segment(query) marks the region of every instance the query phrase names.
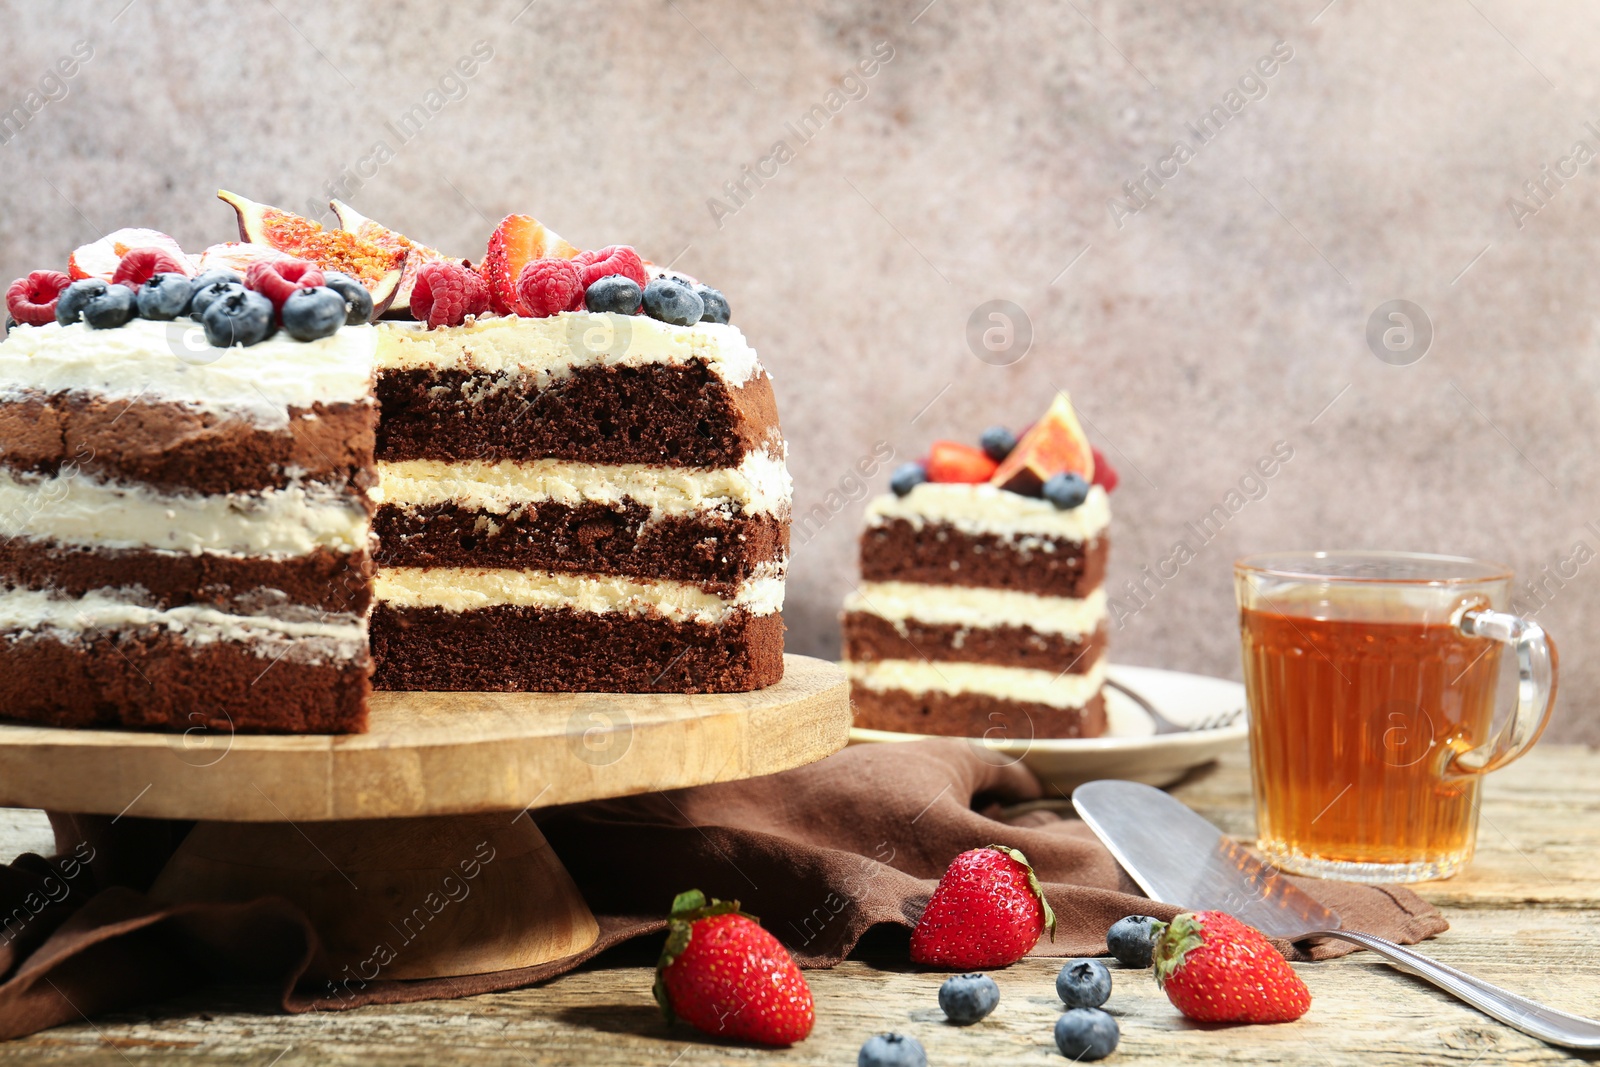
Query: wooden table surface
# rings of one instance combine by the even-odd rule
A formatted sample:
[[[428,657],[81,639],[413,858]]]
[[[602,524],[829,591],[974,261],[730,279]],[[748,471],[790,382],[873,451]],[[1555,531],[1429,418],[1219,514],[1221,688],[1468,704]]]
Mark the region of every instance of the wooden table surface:
[[[895,960],[851,961],[832,971],[807,972],[819,1013],[814,1035],[794,1049],[772,1051],[708,1042],[683,1026],[667,1030],[650,999],[651,969],[626,962],[590,966],[539,987],[472,998],[303,1016],[270,1015],[271,998],[251,990],[216,992],[55,1029],[0,1045],[0,1060],[110,1065],[170,1058],[191,1064],[290,1065],[300,1064],[537,1065],[573,1063],[696,1067],[733,1063],[854,1064],[858,1045],[874,1031],[893,1029],[917,1035],[934,1065],[1060,1063],[1050,1032],[1060,1006],[1052,987],[1060,962],[1039,957],[994,974],[1003,996],[997,1013],[973,1028],[945,1024],[934,999],[941,975],[917,973]],[[1444,910],[1452,929],[1424,946],[1429,955],[1565,1010],[1600,1017],[1600,751],[1577,747],[1543,746],[1487,783],[1477,859],[1465,874],[1419,890]],[[1353,1065],[1595,1062],[1514,1032],[1364,952],[1341,959],[1297,967],[1314,994],[1313,1008],[1301,1022],[1276,1026],[1205,1028],[1183,1022],[1145,972],[1117,972],[1109,1009],[1119,1017],[1123,1042],[1108,1062]],[[1176,790],[1185,801],[1232,833],[1250,834],[1247,769],[1242,752]],[[49,831],[39,812],[0,809],[0,855],[49,848]]]

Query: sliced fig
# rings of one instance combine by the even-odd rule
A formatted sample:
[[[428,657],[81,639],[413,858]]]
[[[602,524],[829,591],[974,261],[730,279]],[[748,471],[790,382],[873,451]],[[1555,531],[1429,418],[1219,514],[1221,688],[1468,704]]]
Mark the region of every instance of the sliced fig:
[[[445,261],[466,264],[462,261],[416,241],[365,216],[345,202],[335,199],[329,203],[343,231],[352,233],[361,239],[391,250],[407,254],[404,276],[392,302],[399,309],[408,308],[416,274],[425,263]]]
[[[218,197],[234,208],[238,216],[241,238],[245,242],[267,246],[285,254],[310,261],[325,270],[336,270],[357,279],[373,293],[375,306],[379,303],[379,287],[386,283],[392,287],[387,294],[387,302],[392,304],[399,282],[388,282],[390,274],[398,271],[403,279],[406,250],[388,248],[343,230],[330,230],[315,221],[275,207],[261,204],[227,191],[219,191]]]
[[[1046,414],[1026,431],[1016,446],[990,477],[990,483],[1024,495],[1039,495],[1045,481],[1056,474],[1071,472],[1080,475],[1087,482],[1093,483],[1095,471],[1093,453],[1066,392],[1060,392],[1056,396]]]

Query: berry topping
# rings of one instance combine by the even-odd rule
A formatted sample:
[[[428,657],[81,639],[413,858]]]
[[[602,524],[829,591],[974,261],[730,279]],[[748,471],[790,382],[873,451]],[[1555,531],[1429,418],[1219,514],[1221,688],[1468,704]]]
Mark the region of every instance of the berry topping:
[[[785,948],[753,918],[738,912],[738,902],[709,901],[696,889],[675,898],[666,941],[658,966],[654,993],[669,1022],[679,1018],[707,1033],[775,1046],[789,1045],[804,1039],[814,1025],[814,1005],[810,989]]]
[[[9,286],[6,293],[6,309],[16,322],[31,325],[43,325],[56,320],[57,302],[61,294],[71,283],[71,277],[58,271],[39,270],[18,279]]]
[[[927,473],[922,464],[915,462],[908,462],[897,467],[890,478],[890,487],[896,496],[903,497],[910,493],[916,486],[928,480]]]
[[[595,280],[585,291],[584,306],[590,312],[606,312],[626,314],[634,314],[639,310],[642,297],[642,288],[630,278],[620,275],[612,275]]]
[[[531,216],[511,215],[504,219],[491,237],[480,271],[488,285],[491,307],[498,314],[533,314],[520,308],[518,283],[524,269],[530,262],[542,258],[570,260],[578,254],[574,248]],[[580,294],[584,290],[580,284],[577,290]]]
[[[178,243],[169,235],[149,229],[127,228],[115,231],[97,241],[74,250],[69,259],[69,273],[73,279],[97,278],[109,282],[113,281],[124,257],[131,251],[137,249],[158,249],[167,253],[178,270],[191,276],[194,272]]]
[[[1045,481],[1053,475],[1065,472],[1077,473],[1086,483],[1093,480],[1095,461],[1067,393],[1057,394],[1045,415],[1022,435],[1016,447],[1001,463],[990,481],[1002,488],[1025,495],[1039,496]]]
[[[111,284],[102,291],[90,296],[82,306],[81,315],[83,322],[93,329],[112,329],[123,326],[138,314],[133,290],[123,285]],[[99,278],[90,280],[98,282]]]
[[[253,246],[309,261],[324,270],[337,270],[360,280],[368,287],[380,314],[396,300],[403,287],[412,250],[409,246],[370,239],[369,234],[349,232],[349,227],[333,231],[310,219],[221,190],[217,196],[234,208],[238,216],[240,238],[248,244],[231,246],[241,253]],[[225,252],[222,257],[213,257],[211,248],[201,259],[209,267],[216,258],[220,264],[243,270],[260,254],[252,249],[247,260]]]
[[[218,348],[253,345],[263,340],[273,332],[274,306],[270,300],[259,292],[241,288],[237,288],[222,295],[210,303],[201,318],[208,344]]]
[[[914,963],[949,968],[990,968],[1007,966],[1021,959],[1036,944],[1044,931],[1054,932],[1055,919],[1031,867],[1022,852],[997,844],[958,854],[943,874],[911,936],[910,957]]]
[[[135,291],[157,273],[176,273],[186,277],[190,274],[186,263],[162,247],[142,247],[129,250],[122,258],[111,280],[115,284],[124,285]]]
[[[1296,1020],[1308,1010],[1311,1000],[1307,987],[1282,956],[1260,932],[1223,912],[1180,913],[1160,934],[1154,951],[1156,979],[1174,1006],[1187,1017],[1201,1021],[1264,1023]]]
[[[938,992],[938,1000],[941,1008],[950,1021],[958,1025],[969,1025],[979,1021],[991,1013],[998,1004],[1000,995],[997,985],[992,978],[980,973],[969,973],[951,977],[942,984]]]
[[[612,275],[621,275],[636,283],[641,289],[647,285],[650,279],[642,260],[634,248],[624,245],[612,245],[596,251],[584,251],[577,254],[571,261],[580,268],[580,283],[586,289],[599,279]]]
[[[1108,951],[1126,968],[1146,968],[1152,965],[1154,944],[1158,934],[1164,925],[1152,917],[1143,915],[1132,915],[1119,920],[1109,928],[1106,940]]]
[[[155,274],[137,288],[136,301],[139,315],[146,319],[163,321],[172,320],[183,314],[188,307],[194,290],[194,282],[186,275],[180,272],[164,272]]]
[[[704,308],[700,321],[723,324],[729,323],[731,313],[727,299],[720,291],[704,285],[696,285],[693,290],[701,298]]]
[[[700,320],[704,311],[704,305],[700,297],[685,284],[665,278],[651,280],[642,293],[642,305],[645,313],[651,317],[674,325],[691,326]]]
[[[1100,450],[1091,446],[1094,468],[1092,484],[1101,486],[1108,494],[1117,488],[1120,482],[1119,474],[1108,462]]]
[[[56,305],[56,321],[64,327],[82,321],[84,310],[90,301],[102,295],[109,287],[109,281],[97,278],[87,278],[72,282],[59,296]]]
[[[1051,476],[1044,482],[1041,492],[1044,498],[1059,510],[1071,510],[1081,505],[1087,497],[1090,486],[1079,474],[1072,472],[1063,472]]]
[[[275,309],[280,312],[287,298],[297,289],[324,286],[325,276],[321,269],[306,260],[293,259],[252,262],[245,272],[245,286],[267,298]]]
[[[518,298],[517,313],[529,317],[543,318],[580,307],[584,292],[581,282],[579,269],[570,260],[554,258],[540,258],[527,263],[517,278],[516,291]]]
[[[857,1067],[927,1067],[927,1057],[922,1045],[913,1037],[896,1033],[883,1033],[871,1036],[861,1047],[858,1053]]]
[[[338,271],[324,270],[324,285],[344,297],[347,308],[346,325],[359,325],[369,322],[373,316],[374,304],[371,293],[355,278]]]
[[[1058,1017],[1054,1030],[1055,1041],[1062,1054],[1070,1060],[1086,1062],[1102,1059],[1114,1052],[1119,1042],[1120,1028],[1114,1017],[1099,1008],[1073,1008]]]
[[[197,280],[189,305],[190,318],[200,323],[206,311],[213,302],[236,291],[246,292],[242,281],[230,280],[220,272],[208,272],[208,275]],[[199,284],[204,278],[215,274],[217,279],[203,285]]]
[[[1070,1008],[1097,1008],[1104,1004],[1110,996],[1112,985],[1110,972],[1103,963],[1092,958],[1067,962],[1060,970],[1055,981],[1056,991],[1063,1004]]]
[[[996,462],[980,450],[964,444],[950,441],[935,441],[931,446],[926,466],[927,474],[930,481],[941,483],[980,483],[988,481],[996,469]]]
[[[431,328],[460,325],[469,316],[484,315],[489,309],[490,298],[487,283],[475,272],[453,261],[438,261],[424,264],[417,272],[412,291],[410,309],[414,318]]]
[[[1017,444],[1017,436],[1005,426],[993,426],[984,430],[980,437],[980,446],[985,453],[997,463],[1003,462],[1015,448]]]
[[[330,336],[347,322],[348,306],[342,294],[326,286],[298,289],[290,293],[280,310],[284,331],[297,341],[307,342]]]

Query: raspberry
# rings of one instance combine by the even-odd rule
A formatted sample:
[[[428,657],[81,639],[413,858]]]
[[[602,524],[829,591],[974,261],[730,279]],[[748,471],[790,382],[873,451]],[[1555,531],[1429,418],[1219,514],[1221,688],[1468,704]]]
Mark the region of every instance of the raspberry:
[[[190,273],[168,250],[157,247],[132,248],[122,256],[111,280],[113,284],[122,284],[135,291],[157,273]]]
[[[11,316],[20,324],[43,325],[55,321],[56,304],[61,292],[71,284],[71,279],[67,274],[55,271],[42,270],[32,272],[26,277],[17,279],[8,287],[6,295],[6,307]]]
[[[580,269],[569,259],[541,258],[529,262],[518,275],[516,289],[523,313],[530,317],[548,317],[581,305],[584,289],[580,282]]]
[[[1117,471],[1112,467],[1098,448],[1091,447],[1095,473],[1092,484],[1102,486],[1108,494],[1116,489],[1120,481]]]
[[[571,261],[579,267],[581,288],[585,290],[597,280],[612,275],[621,275],[633,281],[643,289],[650,280],[642,259],[633,247],[624,245],[613,245],[594,251],[582,251]]]
[[[253,262],[246,270],[245,286],[267,297],[279,313],[290,294],[298,289],[322,286],[326,280],[323,272],[313,264],[304,260],[288,258]]]
[[[483,316],[490,308],[489,284],[476,272],[450,260],[425,263],[416,273],[410,304],[412,316],[430,328],[459,325],[469,316]]]

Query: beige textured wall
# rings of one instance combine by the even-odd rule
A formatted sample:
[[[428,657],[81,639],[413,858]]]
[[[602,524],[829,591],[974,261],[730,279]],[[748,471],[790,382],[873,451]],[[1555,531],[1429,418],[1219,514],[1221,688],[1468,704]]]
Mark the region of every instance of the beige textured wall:
[[[298,208],[334,185],[365,212],[445,249],[476,255],[494,219],[529,210],[582,246],[627,241],[719,285],[777,377],[801,514],[819,505],[829,521],[797,535],[788,617],[795,650],[831,655],[863,498],[854,470],[877,451],[912,457],[939,435],[969,440],[988,422],[1031,420],[1055,385],[1071,388],[1098,439],[1121,463],[1113,589],[1166,557],[1173,542],[1282,441],[1294,457],[1114,635],[1117,659],[1237,676],[1228,562],[1249,549],[1383,545],[1498,557],[1528,576],[1558,573],[1537,614],[1562,641],[1565,699],[1552,736],[1599,741],[1600,470],[1591,449],[1599,369],[1594,308],[1598,165],[1571,158],[1575,141],[1600,151],[1600,9],[1591,4],[1489,0],[1231,2],[743,3],[686,0],[621,3],[188,3],[116,0],[100,7],[1,2],[0,105],[53,96],[0,144],[0,276],[60,262],[66,250],[120,224],[156,225],[194,246],[228,236],[230,212],[209,198],[218,185]],[[1370,313],[1391,298],[1420,304],[1435,331],[1425,358],[1404,367],[1379,362],[1364,339]],[[989,299],[1014,301],[1031,321],[1032,349],[1009,366],[979,361],[966,341],[969,314]],[[1238,111],[1202,145],[1188,129],[1233,89]],[[1175,175],[1136,211],[1123,186],[1149,166]],[[63,86],[49,72],[81,40],[94,54]],[[746,166],[768,175],[735,204],[723,190]],[[1548,166],[1574,175],[1533,199],[1522,188]],[[468,80],[450,74],[478,41],[493,54]],[[789,128],[820,103],[828,120],[801,139]],[[425,122],[403,134],[390,124],[420,103]],[[857,63],[893,52],[867,79]]]

